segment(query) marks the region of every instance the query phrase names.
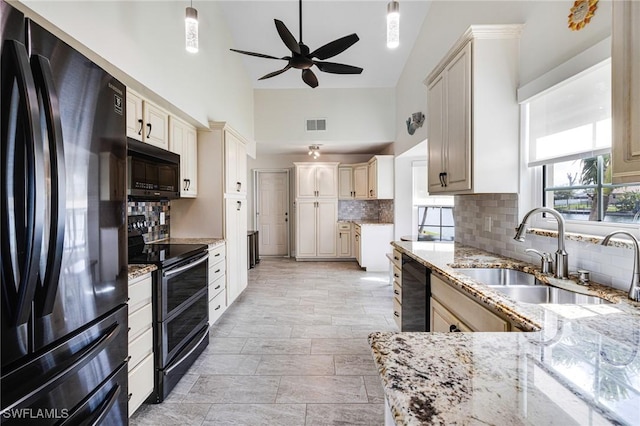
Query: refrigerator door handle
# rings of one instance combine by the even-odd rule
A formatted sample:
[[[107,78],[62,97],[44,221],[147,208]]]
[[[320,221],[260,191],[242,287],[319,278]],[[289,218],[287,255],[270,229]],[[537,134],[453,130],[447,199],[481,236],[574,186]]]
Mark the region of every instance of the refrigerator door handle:
[[[50,210],[49,239],[43,243],[47,246],[43,252],[46,257],[46,266],[39,279],[41,285],[37,289],[35,297],[37,315],[46,316],[52,312],[57,292],[63,253],[66,213],[66,173],[62,127],[59,104],[49,60],[41,55],[32,55],[31,64],[35,85],[41,99],[48,137],[43,139],[49,141],[49,153],[51,196],[46,207]]]
[[[42,383],[42,378],[35,378],[38,385],[29,390],[26,394],[4,407],[3,412],[7,411],[14,408],[26,406],[32,402],[56,387],[68,377],[74,374],[92,360],[109,345],[122,330],[122,325],[116,322],[107,329],[102,335],[89,345],[78,352],[60,364],[62,368],[49,379]]]
[[[2,180],[5,184],[2,189],[1,206],[3,212],[2,225],[2,252],[7,253],[17,253],[15,259],[11,256],[2,256],[2,292],[4,300],[4,306],[15,326],[25,324],[30,318],[32,301],[36,290],[40,260],[44,217],[44,170],[37,96],[25,45],[15,40],[4,40],[2,56],[2,110],[9,112],[2,114],[1,132],[3,157]],[[25,166],[18,169],[18,163],[24,162]],[[17,285],[15,269],[19,269]],[[13,222],[8,213],[13,211]],[[15,241],[11,241],[10,235],[15,235]],[[13,95],[18,95],[17,104]],[[16,159],[16,155],[23,157]]]
[[[78,413],[93,399],[95,395],[101,391],[105,384],[97,388],[92,394],[85,398],[85,403],[71,414],[58,425],[61,426],[66,426],[78,424],[89,425],[93,426],[101,423],[114,405],[118,399],[122,391],[122,386],[118,383],[109,391],[104,399],[92,413],[84,419],[78,418]],[[109,382],[111,376],[104,381]]]

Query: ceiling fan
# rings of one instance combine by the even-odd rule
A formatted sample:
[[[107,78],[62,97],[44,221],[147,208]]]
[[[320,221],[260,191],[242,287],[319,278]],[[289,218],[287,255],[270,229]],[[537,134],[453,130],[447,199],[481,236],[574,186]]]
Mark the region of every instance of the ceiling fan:
[[[318,87],[318,80],[316,76],[310,68],[314,65],[322,72],[338,74],[360,74],[363,70],[362,68],[348,65],[330,62],[324,62],[324,60],[340,54],[358,41],[359,37],[354,33],[343,37],[326,44],[319,48],[311,52],[308,46],[303,43],[302,38],[302,0],[299,0],[299,4],[300,42],[297,41],[282,21],[274,19],[276,28],[280,37],[284,43],[291,52],[291,56],[286,56],[280,58],[264,54],[234,49],[229,49],[232,51],[252,56],[271,59],[285,60],[289,62],[285,67],[281,69],[262,76],[259,80],[262,80],[276,76],[283,73],[291,68],[302,69],[302,80],[309,86],[313,88]],[[313,59],[318,58],[320,61]]]

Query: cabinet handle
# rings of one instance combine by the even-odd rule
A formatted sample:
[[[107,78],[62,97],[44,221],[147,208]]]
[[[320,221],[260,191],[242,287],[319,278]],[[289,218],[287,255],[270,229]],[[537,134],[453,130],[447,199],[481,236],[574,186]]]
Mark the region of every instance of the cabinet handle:
[[[151,123],[147,123],[148,131],[147,138],[150,138],[150,134],[152,130],[152,125]]]
[[[372,196],[373,194],[373,190],[371,190],[373,189],[369,190],[369,195]]]
[[[218,273],[222,270],[218,269],[213,273],[216,274],[214,273]]]
[[[394,311],[394,316],[398,317],[399,319],[400,315],[398,314],[399,313]]]
[[[129,393],[127,399],[129,402],[131,398],[132,398],[133,394],[134,393]]]
[[[219,305],[213,310],[216,311],[214,310],[219,310],[221,307],[221,305]]]
[[[457,326],[457,325],[452,324],[451,326],[450,324],[449,331],[452,332],[461,332],[461,331]]]
[[[190,179],[187,179],[187,186],[186,190],[190,190]]]
[[[213,289],[216,290],[217,290],[221,288],[221,285],[220,284]]]
[[[222,253],[217,253],[213,256],[215,257],[219,257],[221,254]]]
[[[183,191],[186,191],[187,189],[187,179],[183,179]]]
[[[400,260],[398,257],[394,256],[394,260],[398,260],[396,261]]]
[[[394,277],[399,278],[401,277],[399,275],[394,273]]]
[[[237,192],[240,192],[241,188],[241,182],[236,182],[237,190]]]
[[[241,201],[237,201],[237,211],[240,211],[242,206],[242,202]]]
[[[139,119],[138,122],[140,125],[140,127],[138,131],[138,135],[142,135],[143,121],[142,119]]]
[[[401,294],[396,290],[394,290],[394,294],[399,295]]]

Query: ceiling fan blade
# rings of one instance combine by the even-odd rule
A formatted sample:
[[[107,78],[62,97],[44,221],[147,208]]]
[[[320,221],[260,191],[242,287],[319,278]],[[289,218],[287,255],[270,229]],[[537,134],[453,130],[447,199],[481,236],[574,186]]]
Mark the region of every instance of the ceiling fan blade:
[[[230,49],[230,50],[235,52],[244,54],[257,57],[273,59],[288,60],[289,58],[290,57],[286,57],[280,58],[272,56],[259,53],[252,52],[239,50],[235,49]]]
[[[360,38],[354,33],[333,41],[317,49],[309,55],[312,57],[315,57],[322,60],[330,58],[344,51],[357,42]]]
[[[281,74],[291,68],[291,65],[287,64],[283,69],[276,71],[272,72],[261,77],[259,80],[262,80],[270,78],[278,75]]]
[[[360,74],[363,70],[362,68],[349,65],[342,64],[329,62],[323,62],[313,61],[320,71],[337,74]]]
[[[274,19],[275,24],[280,37],[289,50],[295,53],[300,54],[301,52],[299,44],[283,22],[279,20]]]
[[[313,88],[315,88],[318,86],[318,82],[317,78],[313,72],[309,69],[304,69],[302,72],[302,78],[304,82],[308,85]]]

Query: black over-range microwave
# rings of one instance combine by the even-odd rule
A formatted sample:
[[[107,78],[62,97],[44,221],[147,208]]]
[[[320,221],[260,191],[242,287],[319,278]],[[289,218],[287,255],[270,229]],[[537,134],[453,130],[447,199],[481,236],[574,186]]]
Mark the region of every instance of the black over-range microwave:
[[[174,199],[180,197],[180,156],[172,152],[129,138],[128,139],[128,179],[127,194],[130,198],[139,199]]]

